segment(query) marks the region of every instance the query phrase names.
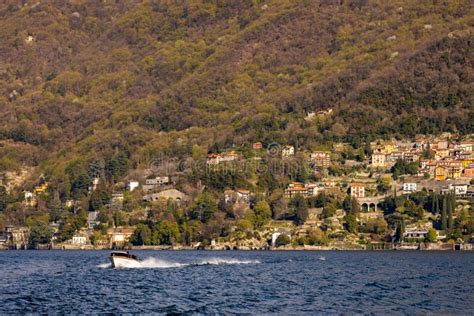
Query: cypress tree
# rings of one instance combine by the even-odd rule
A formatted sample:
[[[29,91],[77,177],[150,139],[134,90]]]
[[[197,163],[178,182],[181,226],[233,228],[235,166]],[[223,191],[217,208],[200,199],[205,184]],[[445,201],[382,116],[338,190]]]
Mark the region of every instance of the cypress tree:
[[[8,202],[8,195],[5,187],[4,186],[0,186],[0,212],[6,210]]]
[[[453,215],[454,207],[453,196],[455,196],[451,193],[448,198],[448,221],[447,226],[449,229],[453,229]]]
[[[446,230],[447,228],[447,199],[445,195],[443,198],[442,212],[441,215],[441,226],[442,230]]]
[[[431,213],[436,214],[438,212],[437,207],[437,197],[435,192],[432,192],[431,197]]]
[[[400,241],[404,240],[403,239],[404,234],[406,230],[405,228],[405,224],[404,219],[402,219],[400,229]]]

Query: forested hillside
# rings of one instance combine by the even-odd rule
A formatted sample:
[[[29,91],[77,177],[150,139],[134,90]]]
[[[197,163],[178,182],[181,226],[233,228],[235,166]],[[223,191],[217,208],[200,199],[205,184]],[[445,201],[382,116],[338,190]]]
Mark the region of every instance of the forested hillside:
[[[473,38],[474,10],[470,0],[392,1],[339,0],[264,1],[260,0],[222,1],[95,1],[67,0],[53,1],[1,1],[0,11],[0,171],[20,169],[24,165],[35,166],[50,179],[60,182],[66,170],[82,164],[84,168],[94,159],[109,161],[125,154],[130,167],[140,167],[161,151],[170,156],[184,157],[199,153],[215,152],[234,146],[249,146],[253,142],[291,144],[301,149],[336,141],[348,141],[356,144],[377,138],[412,136],[418,133],[433,134],[448,131],[464,134],[474,132],[473,83]],[[310,122],[303,119],[307,113],[333,108],[332,117]]]

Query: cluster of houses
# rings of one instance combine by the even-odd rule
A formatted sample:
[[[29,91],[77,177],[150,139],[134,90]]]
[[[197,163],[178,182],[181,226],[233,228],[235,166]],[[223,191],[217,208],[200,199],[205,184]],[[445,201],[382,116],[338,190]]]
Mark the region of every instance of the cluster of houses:
[[[377,195],[376,178],[368,175],[374,173],[382,175],[400,159],[408,163],[418,163],[418,174],[414,176],[404,176],[394,183],[395,192],[411,193],[425,189],[429,191],[444,193],[452,192],[461,197],[474,197],[474,190],[471,183],[474,178],[474,140],[466,140],[457,142],[444,139],[417,138],[414,142],[394,141],[379,141],[371,144],[372,154],[364,163],[365,177],[340,176],[326,177],[328,168],[342,161],[338,155],[340,144],[331,151],[313,151],[305,154],[308,164],[313,170],[315,175],[325,175],[316,182],[292,182],[284,189],[284,198],[291,199],[298,195],[308,198],[315,196],[322,192],[338,191],[338,193],[349,193],[353,198],[369,200]],[[191,197],[175,188],[175,183],[171,175],[152,175],[140,181],[133,179],[126,182],[124,191],[115,192],[111,196],[109,208],[122,209],[125,191],[132,192],[140,188],[143,194],[141,198],[145,201],[154,202],[163,199],[171,199],[178,203],[191,203]],[[107,233],[107,238],[101,241],[95,241],[99,246],[110,247],[123,245],[134,231],[123,228],[112,228]],[[240,203],[248,206],[252,192],[243,188],[223,191],[223,198],[226,203]],[[227,152],[208,154],[206,163],[209,167],[242,159],[241,155],[235,151],[225,151]],[[25,246],[26,231],[16,231],[12,228],[0,237],[0,245],[7,244],[20,248]],[[32,192],[25,192],[24,203],[29,206],[36,206],[36,197],[48,190],[48,183],[43,178]],[[291,158],[297,152],[292,144],[282,146],[275,146],[276,152],[272,148],[268,148],[271,155],[278,154],[283,159]],[[86,231],[80,231],[67,244],[78,246],[91,244]],[[91,229],[98,225],[97,212],[89,212],[88,228]],[[98,188],[101,179],[94,178],[89,188],[90,193]],[[256,142],[251,147],[257,152],[265,147],[260,142]],[[413,232],[406,238],[416,238],[427,233]],[[67,201],[66,206],[73,206],[75,201]],[[367,211],[371,202],[359,202],[367,204]]]
[[[55,249],[85,249],[92,246],[92,242],[90,236],[90,231],[86,228],[84,228],[74,234],[71,239],[63,243],[59,243],[58,240],[59,233],[57,224],[51,223],[50,226],[53,231],[52,239],[50,244],[42,245],[38,245],[42,249],[52,248]],[[6,226],[0,237],[0,250],[5,249],[27,249],[29,245],[30,228],[24,227],[20,227]],[[117,227],[115,228],[109,228],[106,235],[99,239],[93,241],[95,247],[107,249],[122,248],[127,245],[128,242],[134,231],[134,228],[130,227]]]
[[[430,140],[423,138],[419,138],[412,142],[389,142],[382,144],[375,143],[373,146],[374,150],[371,159],[371,166],[374,168],[389,168],[398,160],[402,160],[408,163],[419,162],[419,175],[428,175],[439,181],[450,179],[456,179],[462,177],[474,177],[474,140],[468,140],[459,142],[436,139]],[[423,158],[423,154],[428,152],[431,157],[426,159]]]

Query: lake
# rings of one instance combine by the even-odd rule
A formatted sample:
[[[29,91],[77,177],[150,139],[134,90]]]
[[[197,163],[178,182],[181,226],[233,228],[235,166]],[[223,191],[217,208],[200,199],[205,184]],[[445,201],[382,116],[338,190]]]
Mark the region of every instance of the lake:
[[[109,251],[1,251],[0,256],[0,314],[25,313],[182,313],[194,314],[209,313],[296,314],[348,313],[373,314],[474,314],[474,252],[426,252],[390,251],[380,252],[316,251],[131,251],[145,260],[142,268],[126,269],[111,269],[108,260]]]

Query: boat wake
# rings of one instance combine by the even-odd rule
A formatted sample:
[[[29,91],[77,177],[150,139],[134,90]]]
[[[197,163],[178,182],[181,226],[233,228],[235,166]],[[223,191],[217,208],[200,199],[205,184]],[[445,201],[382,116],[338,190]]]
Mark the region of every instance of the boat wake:
[[[204,260],[199,263],[195,264],[198,265],[232,265],[251,264],[258,264],[261,262],[257,260],[241,260],[235,259],[215,258],[209,258],[211,259]]]
[[[254,264],[258,264],[261,262],[257,260],[244,260],[221,258],[211,258],[207,259],[194,263],[187,263],[171,262],[151,257],[150,257],[140,261],[132,261],[127,264],[126,268],[146,268],[150,269],[165,268],[176,268],[190,266],[222,265],[233,265]],[[102,269],[110,268],[113,266],[109,263],[103,263],[96,266]]]

